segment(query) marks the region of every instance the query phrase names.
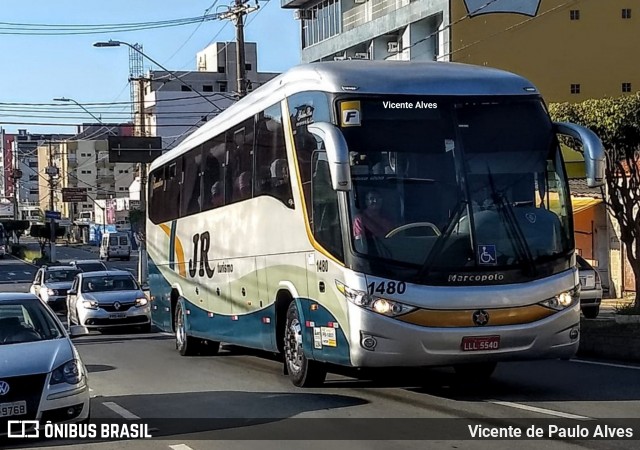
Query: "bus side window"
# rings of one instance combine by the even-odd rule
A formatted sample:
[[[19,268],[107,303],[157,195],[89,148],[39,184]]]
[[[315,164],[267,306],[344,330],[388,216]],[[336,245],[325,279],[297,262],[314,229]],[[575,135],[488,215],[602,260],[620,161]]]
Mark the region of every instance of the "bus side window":
[[[183,157],[183,163],[182,165],[184,177],[181,192],[180,217],[186,216],[200,212],[201,194],[200,190],[201,186],[200,179],[201,174],[200,169],[200,164],[202,157],[202,147],[200,146],[186,153]]]
[[[229,153],[229,164],[227,175],[230,179],[227,185],[231,192],[231,197],[229,203],[241,201],[252,197],[253,148],[254,134],[254,118],[252,117],[227,132],[227,142]]]
[[[259,115],[256,130],[256,152],[255,195],[268,195],[276,198],[290,208],[294,208],[290,177],[285,144],[280,105],[276,104]]]
[[[314,237],[320,244],[340,259],[343,260],[343,244],[340,230],[337,192],[333,190],[328,160],[324,151],[318,151],[313,153],[312,162],[312,197],[313,211],[312,222]]]

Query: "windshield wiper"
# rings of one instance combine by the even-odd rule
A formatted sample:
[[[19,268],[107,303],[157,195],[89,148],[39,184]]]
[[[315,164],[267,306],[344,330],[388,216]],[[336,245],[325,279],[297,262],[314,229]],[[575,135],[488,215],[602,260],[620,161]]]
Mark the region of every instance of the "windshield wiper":
[[[519,255],[520,259],[526,264],[532,276],[536,274],[536,268],[530,248],[514,213],[511,205],[503,195],[496,188],[491,170],[488,168],[489,183],[494,203],[498,206],[498,211],[501,212],[507,226],[507,230],[514,245],[514,248]]]
[[[458,206],[445,228],[444,232],[438,237],[432,249],[427,256],[421,267],[416,275],[416,280],[421,281],[428,275],[430,266],[434,259],[441,253],[446,241],[458,224],[460,218],[468,203],[466,200],[462,200],[458,205]]]

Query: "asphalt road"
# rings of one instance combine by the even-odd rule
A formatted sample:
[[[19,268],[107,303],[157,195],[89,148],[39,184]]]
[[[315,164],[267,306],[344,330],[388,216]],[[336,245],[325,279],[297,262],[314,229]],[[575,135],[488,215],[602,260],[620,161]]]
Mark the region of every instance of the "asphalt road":
[[[84,443],[76,441],[36,441],[18,448],[30,448],[123,449],[130,450],[163,449],[169,450],[318,448],[379,449],[469,448],[492,449],[567,449],[571,448],[624,449],[636,446],[637,442],[622,440],[472,440],[468,426],[503,427],[510,426],[547,428],[551,425],[570,428],[615,422],[619,419],[634,419],[635,439],[640,439],[640,366],[584,360],[507,363],[500,365],[488,383],[462,384],[449,369],[413,370],[393,370],[358,375],[353,373],[331,374],[322,389],[296,389],[282,373],[282,363],[271,354],[224,346],[219,355],[207,357],[182,357],[176,352],[173,336],[166,333],[141,334],[124,330],[124,334],[92,334],[74,340],[88,371],[92,400],[92,420],[142,422],[149,424],[154,440],[115,440],[99,443]],[[59,258],[90,258],[90,254],[82,249],[59,249]],[[19,284],[0,284],[0,290],[4,291]],[[126,262],[111,262],[110,266],[126,265]]]

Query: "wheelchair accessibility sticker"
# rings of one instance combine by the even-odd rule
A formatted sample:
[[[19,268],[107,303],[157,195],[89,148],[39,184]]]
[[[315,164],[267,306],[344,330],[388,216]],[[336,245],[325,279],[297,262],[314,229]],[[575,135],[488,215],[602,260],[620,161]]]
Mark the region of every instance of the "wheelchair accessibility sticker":
[[[480,265],[497,265],[496,253],[496,249],[495,245],[479,245],[477,253],[478,255],[478,261]]]

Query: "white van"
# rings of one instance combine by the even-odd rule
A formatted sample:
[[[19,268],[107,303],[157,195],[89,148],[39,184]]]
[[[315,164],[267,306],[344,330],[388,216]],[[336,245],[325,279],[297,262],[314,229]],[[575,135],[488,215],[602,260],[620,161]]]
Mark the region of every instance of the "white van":
[[[123,232],[108,232],[103,235],[100,248],[100,259],[106,259],[108,262],[112,257],[128,260],[130,260],[131,248],[131,243],[128,234]]]

